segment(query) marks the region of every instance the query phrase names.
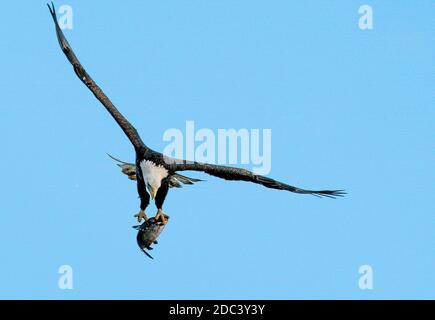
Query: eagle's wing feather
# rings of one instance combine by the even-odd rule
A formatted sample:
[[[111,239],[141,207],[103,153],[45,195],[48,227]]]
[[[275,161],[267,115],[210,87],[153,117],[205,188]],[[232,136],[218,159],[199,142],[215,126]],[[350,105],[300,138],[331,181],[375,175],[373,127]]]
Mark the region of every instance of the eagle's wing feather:
[[[186,176],[175,173],[170,176],[169,186],[172,187],[182,188],[182,184],[191,185],[195,183],[195,182],[199,182],[203,181],[203,180],[187,177]]]
[[[76,74],[79,78],[89,89],[104,106],[112,116],[127,136],[135,148],[136,152],[143,152],[148,149],[141,139],[136,130],[122,114],[117,109],[101,89],[88,74],[79,61],[76,56],[60,28],[58,23],[54,5],[52,2],[51,5],[47,4],[55,25],[57,38],[60,46],[62,50],[73,67]]]
[[[175,171],[201,171],[213,176],[227,180],[234,180],[251,182],[259,184],[269,188],[291,191],[291,192],[303,194],[309,194],[317,196],[323,196],[333,198],[338,196],[342,196],[345,194],[344,190],[309,190],[298,188],[264,176],[256,174],[248,170],[239,168],[216,165],[195,162],[185,163],[172,164],[171,169]]]

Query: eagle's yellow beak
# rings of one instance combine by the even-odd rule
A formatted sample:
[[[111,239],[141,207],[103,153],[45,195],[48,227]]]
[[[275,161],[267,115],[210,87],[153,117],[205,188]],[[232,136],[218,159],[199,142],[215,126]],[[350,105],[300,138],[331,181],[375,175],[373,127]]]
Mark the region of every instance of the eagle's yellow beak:
[[[152,189],[150,193],[152,199],[154,200],[157,192],[155,189]]]
[[[157,193],[157,189],[156,189],[149,184],[147,182],[146,187],[146,189],[149,194],[154,201],[155,198]]]

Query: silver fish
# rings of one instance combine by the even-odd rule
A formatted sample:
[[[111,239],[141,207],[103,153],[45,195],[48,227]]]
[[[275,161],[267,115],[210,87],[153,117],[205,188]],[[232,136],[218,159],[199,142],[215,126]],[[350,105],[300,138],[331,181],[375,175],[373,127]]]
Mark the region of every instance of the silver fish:
[[[137,239],[137,243],[139,247],[149,258],[153,259],[154,258],[146,251],[154,249],[150,246],[153,244],[158,244],[157,239],[163,230],[165,226],[161,221],[156,221],[155,218],[150,218],[140,225],[132,226],[138,231],[136,239]]]

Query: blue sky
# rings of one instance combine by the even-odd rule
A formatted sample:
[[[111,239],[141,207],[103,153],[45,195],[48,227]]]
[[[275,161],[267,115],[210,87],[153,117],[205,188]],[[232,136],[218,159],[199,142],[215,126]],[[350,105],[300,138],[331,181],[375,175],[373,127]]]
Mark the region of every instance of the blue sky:
[[[124,177],[105,152],[133,161],[133,148],[105,110],[77,78],[58,46],[49,13],[43,1],[4,2],[0,14],[0,43],[2,62],[0,117],[1,156],[0,249],[2,253],[0,268],[0,298],[53,298],[57,299],[96,298],[275,298],[280,299],[303,298],[435,298],[433,171],[434,155],[434,6],[432,1],[197,1],[132,1],[118,4],[99,1],[55,2],[57,8],[64,3],[73,7],[73,29],[64,32],[86,69],[142,135],[143,140],[156,150],[164,150],[163,132],[170,128],[184,128],[186,120],[193,120],[197,128],[270,128],[272,132],[272,169],[270,176],[304,188],[345,188],[349,194],[345,198],[334,200],[281,192],[246,183],[227,182],[197,173],[190,174],[208,181],[171,191],[164,206],[171,220],[153,253],[155,260],[148,260],[136,246],[133,214],[139,210],[135,184]],[[358,29],[358,7],[364,3],[373,6],[374,30]],[[58,267],[69,264],[73,269],[74,290],[58,289]],[[358,285],[360,265],[370,265],[373,270],[373,290],[361,290]]]

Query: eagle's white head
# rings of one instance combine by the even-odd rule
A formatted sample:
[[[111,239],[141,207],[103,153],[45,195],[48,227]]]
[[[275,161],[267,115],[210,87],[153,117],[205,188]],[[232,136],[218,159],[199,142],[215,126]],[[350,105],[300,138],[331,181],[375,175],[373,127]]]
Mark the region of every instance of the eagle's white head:
[[[148,160],[143,160],[139,163],[142,171],[142,174],[147,192],[148,192],[152,199],[154,199],[160,186],[161,186],[162,180],[168,176],[168,172],[165,168],[154,163]]]

